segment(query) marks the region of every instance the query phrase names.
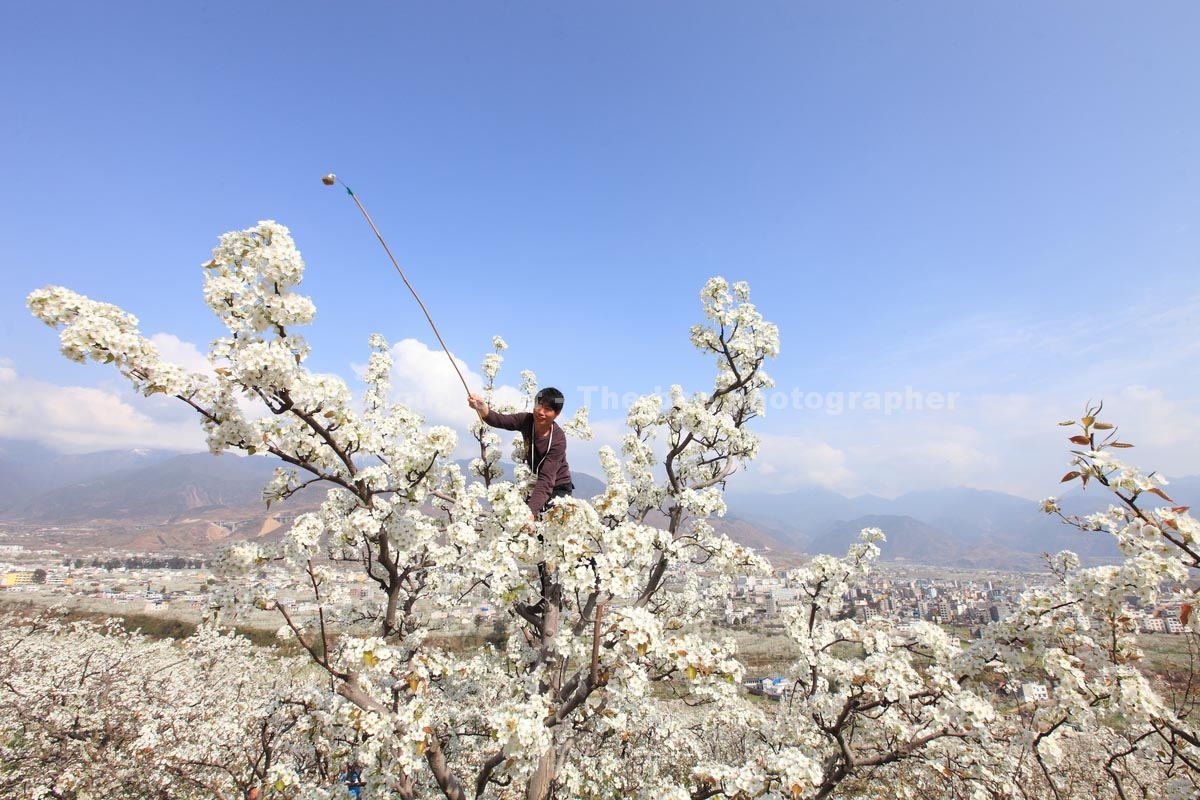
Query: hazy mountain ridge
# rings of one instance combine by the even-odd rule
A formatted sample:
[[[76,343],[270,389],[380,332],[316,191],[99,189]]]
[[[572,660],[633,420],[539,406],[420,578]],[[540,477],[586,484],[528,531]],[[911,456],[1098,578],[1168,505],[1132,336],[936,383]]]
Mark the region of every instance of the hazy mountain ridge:
[[[87,454],[59,454],[48,451],[34,443],[17,440],[0,440],[0,516],[6,515],[14,508],[28,503],[34,498],[53,490],[88,482],[107,475],[151,466],[181,454],[177,452],[142,448],[96,452]]]
[[[8,523],[7,528],[21,532],[19,541],[31,547],[44,545],[75,553],[104,550],[206,552],[226,541],[279,535],[301,511],[316,507],[325,494],[317,492],[303,493],[267,509],[260,490],[272,475],[275,463],[265,458],[149,450],[111,451],[65,457],[25,450],[20,451],[17,468],[12,459],[0,458],[0,484],[26,486],[25,494],[10,498],[0,510],[0,519]],[[37,477],[37,489],[30,488],[34,479],[18,480],[20,474]]]
[[[725,496],[732,515],[759,526],[789,547],[808,553],[844,553],[863,527],[880,527],[887,538],[880,556],[885,560],[904,559],[937,565],[1037,567],[1043,563],[1042,554],[1073,550],[1087,562],[1111,562],[1119,556],[1113,538],[1103,533],[1084,533],[1041,511],[1038,502],[1004,493],[961,487],[907,493],[891,500],[871,495],[850,498],[822,488],[807,488],[784,494],[749,493],[732,490]],[[1067,515],[1085,515],[1106,509],[1116,498],[1106,490],[1093,484],[1086,492],[1073,484],[1060,490],[1059,503]],[[1200,497],[1200,475],[1174,479],[1164,489],[1176,505],[1189,505],[1192,498]],[[1151,496],[1149,506],[1162,505],[1161,499]]]
[[[317,507],[326,494],[317,486],[267,510],[260,493],[277,463],[271,459],[202,453],[182,454],[154,450],[116,451],[62,457],[38,448],[7,443],[0,453],[0,486],[6,487],[0,518],[24,530],[46,530],[45,543],[62,547],[205,551],[227,540],[280,536],[298,513]],[[1037,502],[997,492],[966,488],[914,491],[891,500],[869,495],[850,498],[817,487],[779,495],[733,491],[727,492],[728,515],[711,521],[715,528],[736,541],[763,552],[780,565],[798,563],[801,553],[843,554],[865,526],[884,530],[883,559],[958,566],[1040,568],[1043,554],[1070,548],[1089,562],[1112,560],[1118,555],[1111,536],[1085,534],[1040,511]],[[1095,486],[1082,493],[1076,483],[1059,499],[1066,513],[1083,514],[1107,508],[1113,496]],[[1200,475],[1176,480],[1164,488],[1178,506],[1200,496]],[[575,473],[576,496],[587,499],[605,491],[604,482],[586,473]]]
[[[3,515],[8,518],[69,523],[98,519],[172,520],[182,515],[201,513],[209,509],[254,506],[265,506],[261,497],[261,488],[272,476],[274,465],[263,458],[244,458],[228,455],[193,454],[170,457],[154,465],[116,470],[106,475],[56,488],[10,507]]]

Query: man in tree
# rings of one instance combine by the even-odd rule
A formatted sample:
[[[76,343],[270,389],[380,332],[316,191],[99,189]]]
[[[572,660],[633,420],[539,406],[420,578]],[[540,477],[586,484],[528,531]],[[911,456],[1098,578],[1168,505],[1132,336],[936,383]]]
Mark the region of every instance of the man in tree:
[[[492,427],[520,431],[525,445],[525,461],[535,475],[534,486],[526,499],[530,512],[530,521],[543,512],[553,499],[571,495],[574,487],[566,457],[566,435],[555,420],[564,407],[565,399],[561,391],[548,386],[535,394],[534,411],[505,414],[491,410],[483,398],[474,394],[469,395],[468,403],[476,411],[483,422]],[[538,568],[541,597],[535,604],[525,607],[527,614],[543,616],[546,612],[548,598],[557,598],[561,592],[545,563],[539,563]]]
[[[521,432],[525,445],[525,460],[535,476],[535,483],[527,501],[532,518],[541,513],[553,499],[570,495],[574,488],[566,454],[566,437],[562,429],[555,421],[564,407],[565,398],[561,391],[551,386],[539,391],[535,397],[534,411],[505,414],[491,410],[483,398],[474,394],[469,395],[468,404],[476,411],[483,422],[492,427]]]

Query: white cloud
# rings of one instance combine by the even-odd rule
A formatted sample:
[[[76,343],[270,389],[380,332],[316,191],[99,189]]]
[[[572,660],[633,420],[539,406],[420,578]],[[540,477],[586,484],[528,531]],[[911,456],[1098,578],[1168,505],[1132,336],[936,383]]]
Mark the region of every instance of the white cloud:
[[[459,428],[467,426],[475,413],[467,406],[466,393],[460,380],[444,351],[430,349],[423,342],[409,338],[392,344],[390,354],[393,360],[392,381],[392,400],[403,404],[423,415],[430,424],[444,424]],[[460,359],[455,359],[455,363],[471,387],[482,386],[481,378],[471,372]]]
[[[1200,399],[1194,395],[1174,398],[1163,389],[1131,384],[1109,398],[1105,398],[1100,418],[1117,426],[1119,439],[1135,447],[1121,452],[1123,460],[1147,472],[1156,471],[1170,477],[1177,477],[1200,474],[1200,462],[1195,458],[1200,449]]]
[[[756,429],[760,437],[760,455],[751,467],[757,490],[782,493],[813,485],[851,496],[867,493],[890,497],[912,490],[957,485],[976,485],[976,481],[992,477],[998,469],[998,460],[980,429],[977,402],[956,402],[954,408],[903,407],[889,412],[880,408],[846,407],[836,415],[811,410],[785,421],[798,430],[784,434]]]
[[[9,359],[0,361],[0,438],[31,440],[62,452],[83,452],[137,446],[201,451],[206,447],[203,433],[192,411],[172,398],[157,396],[146,398],[115,382],[96,386],[61,386],[22,377]],[[478,455],[466,431],[476,415],[468,406],[462,384],[442,350],[432,350],[417,340],[407,339],[393,345],[392,400],[406,404],[432,424],[446,424],[461,433],[457,458]],[[212,373],[212,368],[204,353],[196,346],[167,333],[150,336],[163,359],[197,372]],[[525,397],[517,387],[504,385],[496,389],[497,400],[519,406],[525,404]],[[457,365],[472,388],[481,387],[484,379],[456,359]],[[240,405],[251,418],[265,413],[261,406],[247,400]]]
[[[130,447],[148,447],[177,450],[201,450],[205,448],[204,437],[196,420],[168,403],[141,398],[130,390],[123,391],[110,387],[59,386],[22,377],[6,362],[0,370],[0,438],[34,441],[60,452],[79,453]]]
[[[172,334],[158,333],[148,338],[155,345],[160,357],[164,361],[178,365],[189,371],[209,374],[213,374],[213,368],[206,355],[195,344],[181,340]]]
[[[568,440],[568,460],[573,471],[590,474],[602,480],[605,476],[598,457],[601,447],[608,446],[620,456],[623,436],[628,432],[623,420],[607,419],[588,422],[592,433],[592,439],[586,442],[575,439]]]
[[[1121,427],[1121,438],[1141,447],[1175,448],[1190,461],[1200,442],[1200,422],[1193,408],[1186,407],[1184,403],[1169,398],[1162,389],[1138,385],[1124,387],[1115,397],[1106,401],[1100,417]]]
[[[760,434],[759,454],[756,459],[743,469],[747,479],[739,479],[736,474],[731,480],[739,490],[779,493],[815,485],[838,492],[853,483],[853,477],[846,465],[846,454],[827,442],[801,436]]]
[[[1193,454],[1200,450],[1200,395],[1191,376],[1158,365],[1162,383],[1138,382],[1111,360],[1101,361],[1098,353],[1094,359],[1061,362],[1020,393],[963,392],[953,410],[901,409],[890,414],[862,409],[773,411],[753,426],[761,441],[759,457],[731,479],[737,489],[783,492],[814,485],[850,495],[866,493],[890,496],[917,489],[964,486],[1007,492],[1035,499],[1055,492],[1069,461],[1068,429],[1056,427],[1059,420],[1081,416],[1086,401],[1105,400],[1104,419],[1119,425],[1121,438],[1137,446],[1121,453],[1132,464],[1173,477],[1200,473]],[[170,397],[144,398],[115,382],[98,386],[59,386],[23,377],[10,360],[0,359],[0,437],[35,441],[62,452],[82,452],[138,446],[190,450],[204,450],[204,437],[192,412]],[[432,424],[444,424],[459,432],[458,459],[477,456],[477,449],[467,432],[475,414],[468,407],[461,381],[443,352],[407,338],[393,345],[393,400],[407,404]],[[619,452],[625,427],[622,419],[592,420],[593,440],[570,442],[570,460],[574,470],[602,476],[596,452],[605,444]],[[165,359],[197,371],[210,372],[208,361],[195,345],[163,333],[151,337]],[[520,408],[527,400],[517,387],[505,384],[497,389],[497,397]],[[460,360],[454,361],[473,390],[483,385],[483,378]],[[1146,376],[1146,363],[1131,373]],[[1115,351],[1102,354],[1118,360],[1122,355]],[[507,461],[509,436],[502,447]],[[986,384],[975,375],[974,386]]]
[[[813,412],[798,422],[803,433],[783,435],[760,431],[760,456],[750,468],[757,490],[782,493],[806,486],[821,486],[850,496],[867,493],[890,497],[914,490],[961,486],[999,491],[1033,499],[1056,493],[1060,477],[1068,471],[1072,447],[1066,439],[1079,431],[1058,427],[1058,421],[1081,416],[1087,399],[1075,400],[1074,392],[1057,385],[1032,393],[965,395],[952,411],[847,412],[836,417]],[[1101,417],[1119,426],[1121,439],[1137,446],[1120,454],[1126,461],[1147,471],[1156,470],[1170,477],[1200,473],[1193,454],[1200,449],[1200,418],[1195,399],[1169,394],[1165,389],[1133,385],[1111,389]]]
[[[391,400],[405,405],[422,416],[428,424],[449,426],[459,432],[459,444],[455,458],[470,458],[478,455],[478,446],[467,432],[470,425],[477,417],[476,412],[469,408],[462,382],[444,351],[432,349],[419,340],[408,338],[392,344],[390,354],[393,360]],[[494,396],[496,404],[507,403],[519,408],[527,402],[519,388],[509,385],[500,385],[495,389]],[[455,358],[454,363],[473,392],[480,392],[484,381],[481,375],[470,370],[461,359]],[[355,365],[354,370],[361,375],[366,369],[360,365]],[[507,460],[508,451],[506,446],[504,454]]]
[[[1200,473],[1194,454],[1200,449],[1200,378],[1187,366],[1200,350],[1193,328],[1200,297],[1184,296],[1161,302],[1122,305],[1116,301],[1102,312],[1038,316],[1032,312],[974,314],[934,324],[920,333],[902,336],[850,367],[881,390],[904,388],[960,392],[953,411],[915,413],[903,408],[889,416],[859,410],[834,416],[818,410],[799,415],[772,411],[761,431],[801,437],[794,444],[814,449],[809,456],[763,447],[761,482],[784,492],[801,480],[850,494],[865,492],[889,496],[916,489],[961,486],[1002,491],[1034,499],[1055,493],[1071,458],[1068,429],[1056,427],[1060,420],[1082,416],[1085,403],[1104,400],[1104,419],[1119,426],[1122,439],[1137,446],[1120,453],[1128,463],[1172,477]],[[843,455],[843,471],[804,476],[809,457],[819,462],[824,446]]]

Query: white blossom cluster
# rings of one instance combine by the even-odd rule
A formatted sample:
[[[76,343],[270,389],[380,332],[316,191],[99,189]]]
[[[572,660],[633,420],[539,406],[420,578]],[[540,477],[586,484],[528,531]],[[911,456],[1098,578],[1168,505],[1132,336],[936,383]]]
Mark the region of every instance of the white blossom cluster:
[[[699,779],[730,797],[821,797],[843,782],[861,791],[855,772],[869,766],[874,781],[879,781],[890,765],[904,773],[904,782],[911,783],[938,761],[943,744],[953,741],[955,754],[986,756],[996,713],[985,694],[975,692],[960,682],[953,668],[961,648],[938,627],[922,622],[903,630],[884,618],[864,622],[844,613],[844,600],[868,574],[879,553],[882,532],[867,528],[845,558],[817,556],[801,572],[802,602],[782,612],[798,657],[786,677],[788,690],[776,713],[765,713],[745,723],[762,743],[738,763],[711,762],[698,766]],[[1003,772],[983,768],[968,784],[994,788]]]
[[[526,503],[529,469],[502,481],[499,437],[479,422],[468,430],[481,449],[465,476],[449,459],[459,436],[393,401],[387,340],[372,335],[363,396],[356,400],[343,380],[307,370],[308,344],[292,329],[313,319],[312,301],[296,292],[304,265],[285,227],[266,222],[222,237],[205,269],[204,299],[229,332],[212,344],[210,376],[163,363],[130,314],[55,286],[30,294],[30,309],[59,333],[67,357],[113,364],[140,392],[172,394],[197,412],[212,450],[274,457],[279,466],[262,495],[273,503],[319,483],[327,492],[318,510],[297,516],[282,543],[233,543],[218,555],[216,568],[227,580],[214,601],[226,621],[241,607],[272,608],[281,618],[280,632],[307,653],[305,669],[208,628],[182,644],[147,642],[122,631],[41,622],[0,627],[4,674],[0,689],[6,795],[41,797],[227,797],[256,784],[271,798],[331,798],[335,762],[358,761],[369,796],[417,797],[864,798],[1110,796],[1137,785],[1145,796],[1196,796],[1195,702],[1168,699],[1145,675],[1126,603],[1158,601],[1169,591],[1194,607],[1197,523],[1184,508],[1141,509],[1138,497],[1163,494],[1161,480],[1126,467],[1087,437],[1104,428],[1089,414],[1073,466],[1119,498],[1110,511],[1075,522],[1093,534],[1114,535],[1125,558],[1119,566],[1083,569],[1071,553],[1054,558],[1056,585],[1024,595],[1016,612],[965,645],[935,625],[859,619],[849,601],[880,555],[883,533],[869,528],[844,557],[817,555],[802,570],[800,604],[784,613],[791,654],[787,696],[775,707],[749,700],[740,685],[747,675],[733,642],[704,632],[736,576],[769,573],[767,561],[718,532],[725,481],[758,452],[750,424],[765,411],[762,392],[773,385],[762,366],[779,351],[778,332],[749,301],[749,287],[714,277],[700,293],[706,322],[691,329],[691,342],[717,365],[711,389],[643,397],[629,407],[621,450],[600,449],[607,487],[597,498],[562,498],[532,521]],[[500,612],[500,637],[468,653],[445,644],[445,626],[480,604]],[[1012,693],[1027,680],[1048,685],[1052,700],[1013,711]],[[506,345],[498,336],[481,364],[490,403]],[[349,603],[343,574],[349,567],[372,592]],[[288,578],[269,587],[258,577],[267,566],[286,568]],[[537,376],[525,371],[521,390],[532,398]],[[133,771],[143,757],[155,760],[148,778]],[[301,618],[295,598],[316,607],[316,617]],[[578,416],[569,429],[586,437],[586,416]],[[1050,497],[1042,510],[1062,514]]]
[[[298,685],[303,662],[275,657],[241,638],[204,627],[183,641],[153,640],[126,630],[117,623],[68,622],[51,612],[27,619],[9,613],[0,623],[0,746],[4,767],[0,791],[7,797],[136,798],[151,796],[194,798],[241,795],[251,785],[260,785],[273,764],[291,764],[293,769],[309,772],[321,758],[296,727],[303,710],[284,701]]]

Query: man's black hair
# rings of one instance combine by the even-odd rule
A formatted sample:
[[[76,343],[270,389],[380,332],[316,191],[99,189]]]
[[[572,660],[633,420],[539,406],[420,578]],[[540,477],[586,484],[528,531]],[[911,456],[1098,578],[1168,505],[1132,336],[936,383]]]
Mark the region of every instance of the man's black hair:
[[[535,397],[535,405],[542,403],[547,405],[557,412],[562,412],[565,402],[565,398],[562,392],[556,388],[552,387],[547,387],[540,390]]]

